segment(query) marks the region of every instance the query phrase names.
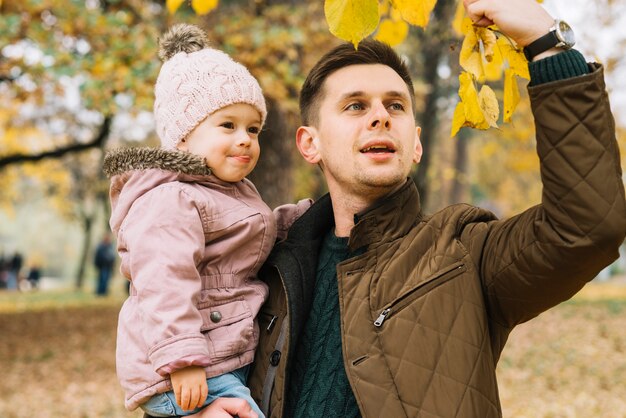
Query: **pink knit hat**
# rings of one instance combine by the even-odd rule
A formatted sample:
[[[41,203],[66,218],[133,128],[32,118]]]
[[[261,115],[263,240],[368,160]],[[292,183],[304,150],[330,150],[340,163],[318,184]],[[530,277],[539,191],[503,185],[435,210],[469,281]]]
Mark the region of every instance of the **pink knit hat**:
[[[187,24],[179,24],[171,28],[159,42],[160,47],[159,56],[164,61],[157,79],[155,90],[154,112],[157,132],[161,140],[163,148],[172,149],[210,114],[231,104],[246,103],[255,107],[261,115],[261,124],[264,123],[267,113],[265,100],[258,82],[243,65],[236,62],[223,52],[208,47],[206,33],[196,26]]]

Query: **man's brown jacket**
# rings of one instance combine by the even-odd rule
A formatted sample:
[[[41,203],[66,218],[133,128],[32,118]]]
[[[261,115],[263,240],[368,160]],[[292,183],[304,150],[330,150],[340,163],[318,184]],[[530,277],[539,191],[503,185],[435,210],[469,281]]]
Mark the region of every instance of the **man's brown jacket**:
[[[467,205],[453,205],[429,217],[421,214],[418,193],[413,182],[356,217],[349,244],[352,249],[365,248],[365,253],[337,265],[343,355],[346,372],[363,417],[501,417],[495,368],[511,329],[572,296],[617,256],[626,232],[626,210],[619,154],[601,69],[598,65],[587,75],[529,88],[537,130],[537,140],[543,186],[542,203],[508,220],[497,220],[492,213]],[[260,316],[261,335],[250,383],[254,397],[271,417],[282,417],[294,348],[305,323],[311,302],[320,243],[334,223],[330,198],[325,196],[291,227],[287,239],[277,244],[260,275],[270,286],[270,298]]]

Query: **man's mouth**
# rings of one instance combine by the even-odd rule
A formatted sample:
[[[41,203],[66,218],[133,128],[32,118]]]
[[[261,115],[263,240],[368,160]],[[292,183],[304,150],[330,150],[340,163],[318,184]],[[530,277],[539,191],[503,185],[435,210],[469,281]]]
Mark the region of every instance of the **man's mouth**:
[[[379,145],[375,145],[369,146],[360,150],[361,153],[395,153],[395,149],[389,146],[381,144],[377,144]]]

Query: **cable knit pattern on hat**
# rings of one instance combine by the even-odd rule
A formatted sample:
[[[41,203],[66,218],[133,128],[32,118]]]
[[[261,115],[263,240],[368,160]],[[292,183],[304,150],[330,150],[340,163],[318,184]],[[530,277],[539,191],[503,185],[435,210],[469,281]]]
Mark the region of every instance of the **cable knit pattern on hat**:
[[[261,123],[264,123],[267,113],[265,101],[261,88],[257,81],[244,66],[234,61],[224,52],[210,48],[205,48],[194,52],[178,52],[163,64],[156,82],[154,112],[157,132],[163,148],[172,149],[210,114],[231,104],[246,103],[255,107],[261,115]]]

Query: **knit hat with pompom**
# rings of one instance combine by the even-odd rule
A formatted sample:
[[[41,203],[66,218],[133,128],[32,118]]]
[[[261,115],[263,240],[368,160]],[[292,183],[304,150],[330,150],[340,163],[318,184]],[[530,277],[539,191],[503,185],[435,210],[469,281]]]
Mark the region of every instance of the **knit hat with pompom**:
[[[265,100],[261,89],[257,81],[244,66],[236,62],[223,52],[215,49],[209,48],[206,33],[198,27],[190,24],[177,24],[165,33],[159,41],[159,56],[164,62],[156,82],[154,112],[157,132],[161,140],[163,148],[172,149],[210,114],[226,106],[239,103],[246,103],[255,107],[261,115],[261,124],[264,123],[267,113]]]

